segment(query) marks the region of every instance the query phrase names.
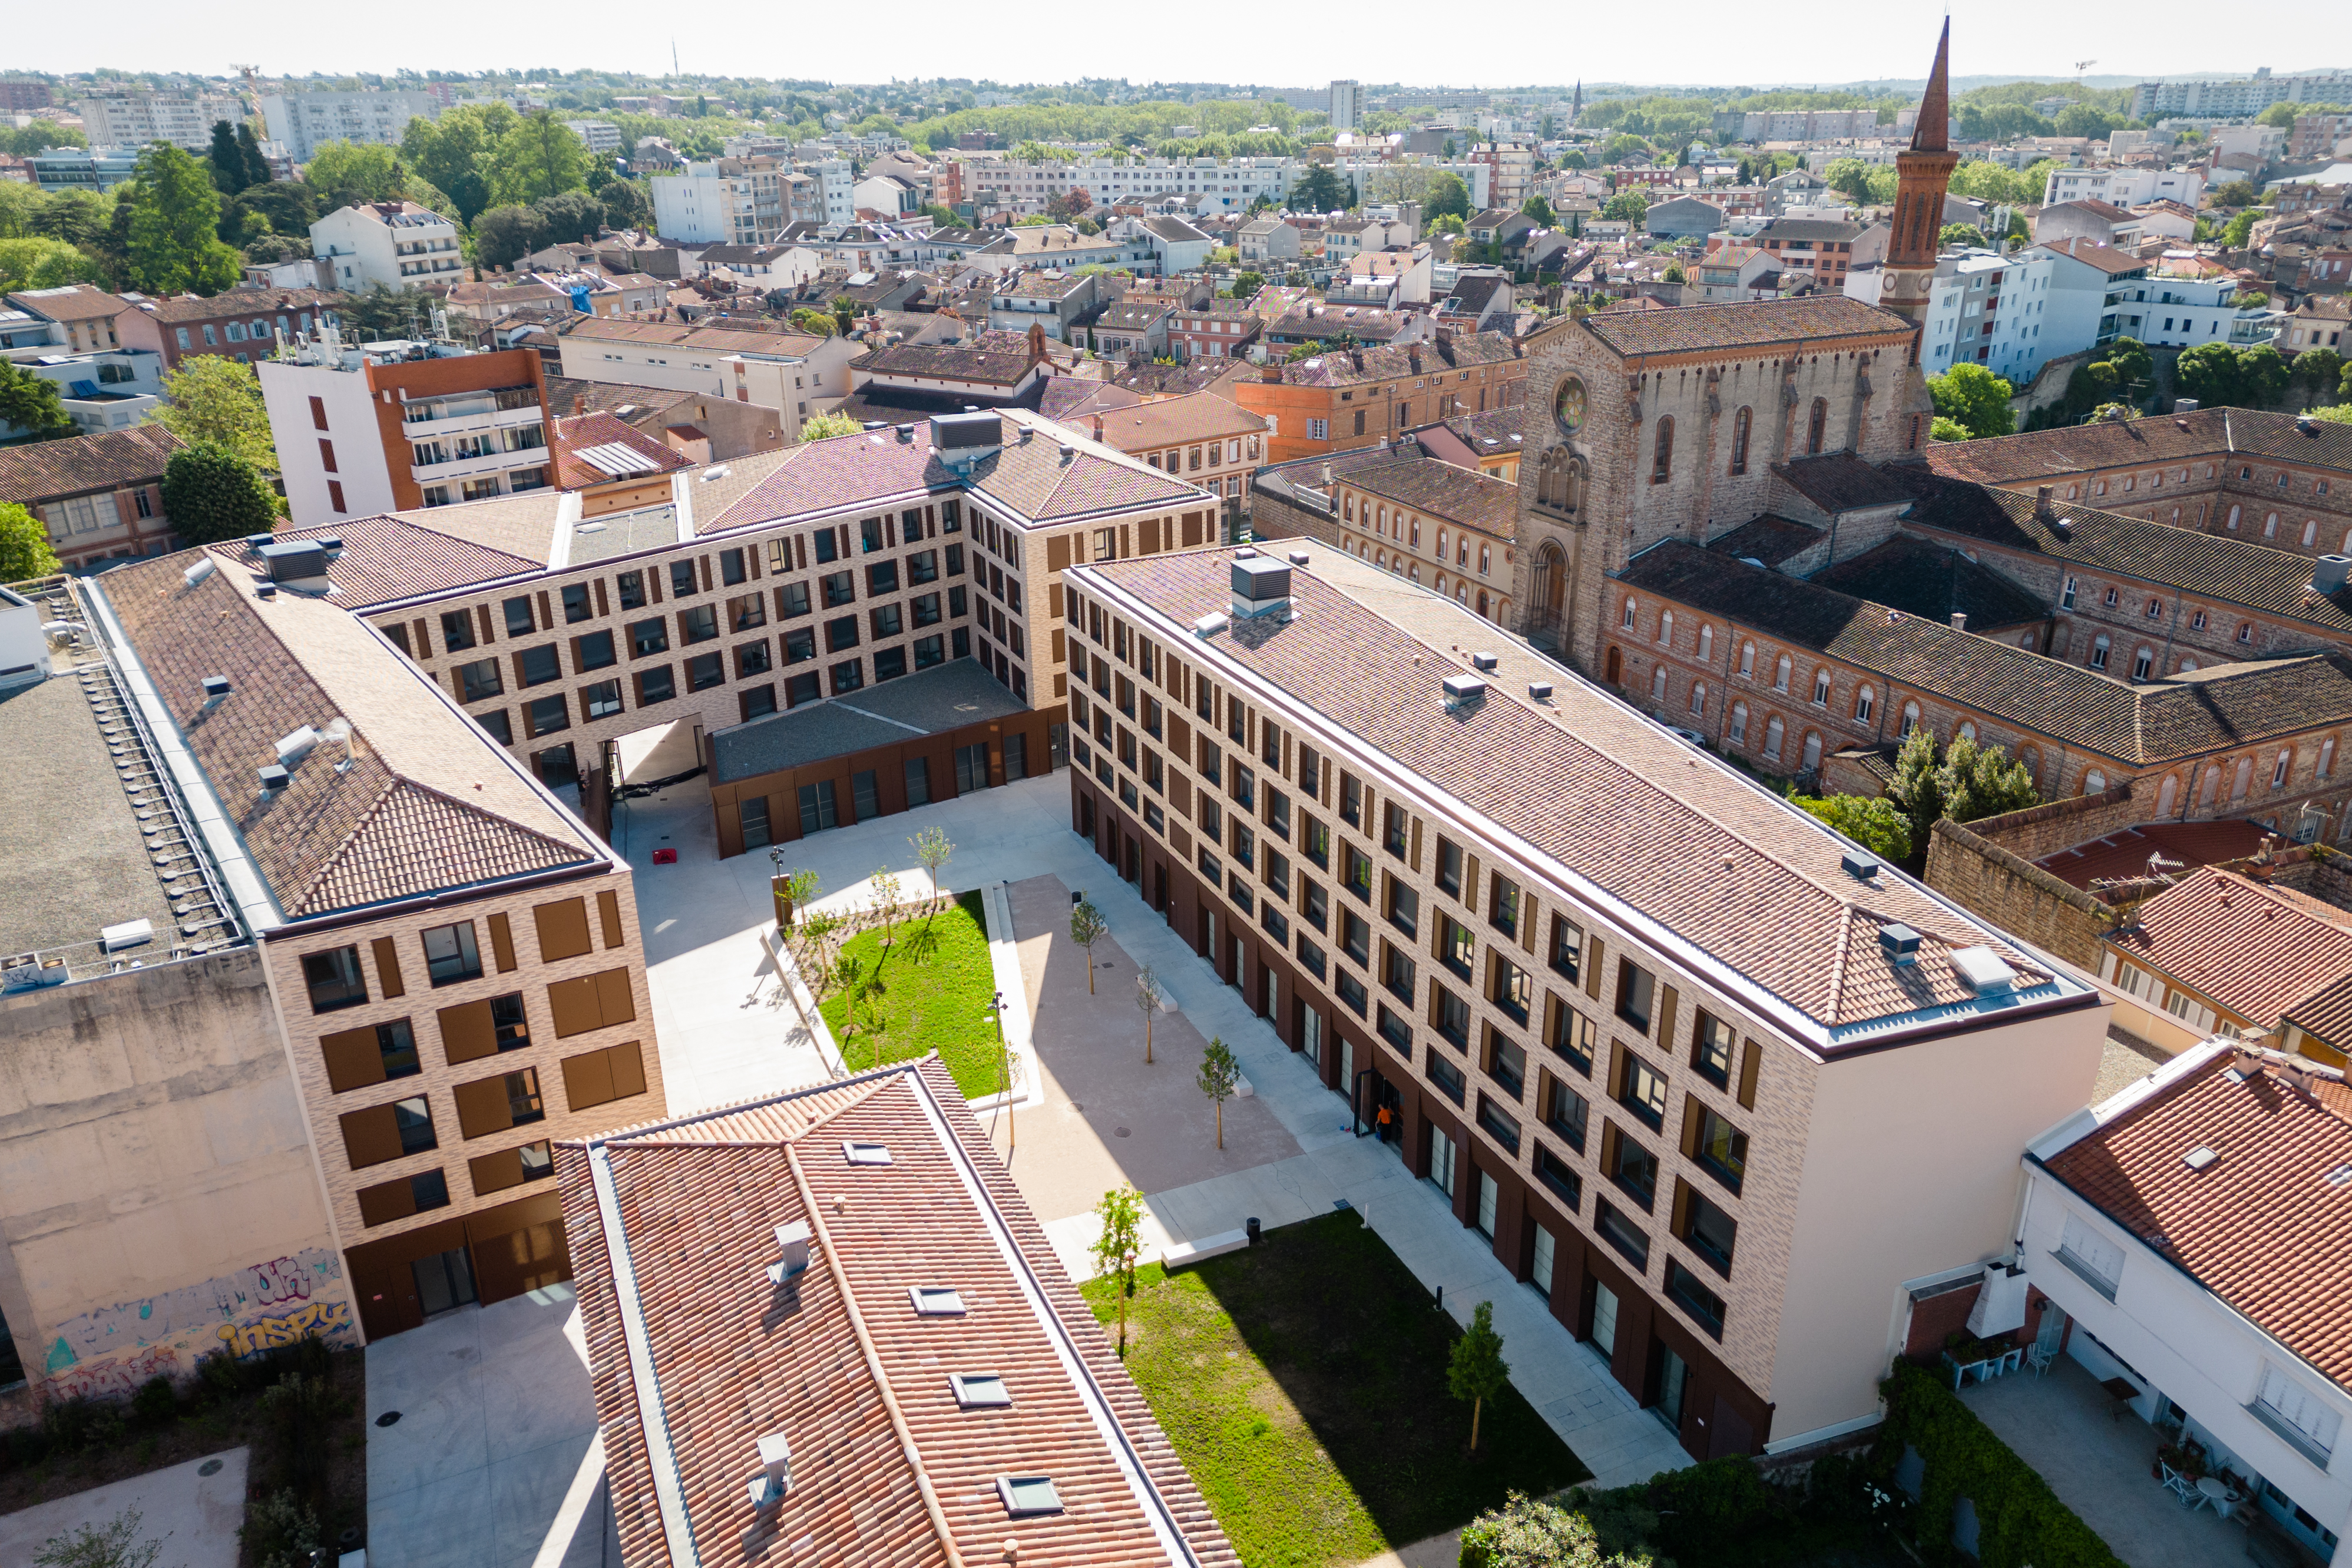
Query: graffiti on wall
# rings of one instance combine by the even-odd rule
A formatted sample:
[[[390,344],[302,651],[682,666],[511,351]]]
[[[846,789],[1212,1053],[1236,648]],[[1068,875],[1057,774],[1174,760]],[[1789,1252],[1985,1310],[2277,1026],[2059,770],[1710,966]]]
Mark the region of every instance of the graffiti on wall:
[[[337,1254],[316,1247],[258,1263],[203,1283],[88,1312],[58,1327],[44,1364],[53,1396],[123,1396],[154,1375],[185,1377],[203,1356],[221,1352],[246,1358],[314,1333],[343,1347],[355,1343],[355,1325]]]

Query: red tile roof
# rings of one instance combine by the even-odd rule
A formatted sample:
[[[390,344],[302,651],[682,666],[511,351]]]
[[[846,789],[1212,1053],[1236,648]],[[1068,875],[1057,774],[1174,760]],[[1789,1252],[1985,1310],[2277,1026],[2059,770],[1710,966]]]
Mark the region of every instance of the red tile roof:
[[[2352,1184],[2333,1184],[2326,1174],[2352,1161],[2352,1126],[2315,1094],[2283,1080],[2274,1068],[2256,1071],[2232,1081],[2233,1057],[2226,1053],[2042,1163],[2060,1181],[2339,1385],[2352,1385],[2352,1318],[2342,1307],[2352,1282]],[[2202,1145],[2220,1156],[2201,1170],[2189,1168],[2182,1156]]]
[[[598,412],[563,416],[556,420],[554,450],[559,487],[570,491],[618,482],[634,482],[693,466],[689,460],[674,448],[631,426],[611,413]],[[600,453],[607,460],[602,464],[585,455],[595,448],[622,447],[622,453]],[[613,459],[642,466],[616,469]]]
[[[0,448],[0,503],[34,503],[90,492],[159,482],[170,457],[183,443],[163,426],[151,424]]]
[[[2352,914],[2288,888],[2254,881],[2240,873],[2207,867],[2187,873],[2174,887],[2139,905],[2134,921],[2105,938],[2118,951],[2267,1031],[2297,1001],[2352,973]]]
[[[2044,857],[2035,864],[2071,885],[2088,891],[2095,879],[2146,877],[2152,853],[2190,868],[2252,856],[2273,832],[2243,818],[2207,822],[2144,824]]]
[[[999,1561],[1013,1542],[1024,1566],[1239,1562],[936,1056],[862,1078],[557,1150],[558,1173],[626,1568],[666,1568],[682,1550],[707,1563],[755,1559],[856,1563],[860,1568]],[[771,1524],[756,1521],[745,1487],[759,1471],[756,1439],[774,1432],[791,1445],[791,1484]],[[1008,1476],[1049,1476],[1061,1512],[1009,1518],[995,1484]],[[814,1232],[809,1268],[779,1288],[763,1271],[781,1256],[774,1229],[798,1222]],[[960,1373],[999,1376],[1013,1402],[995,1410],[961,1408],[950,1379]],[[950,1318],[917,1316],[908,1295],[914,1287],[953,1288],[965,1310]],[[845,1141],[884,1145],[888,1164],[850,1165]]]

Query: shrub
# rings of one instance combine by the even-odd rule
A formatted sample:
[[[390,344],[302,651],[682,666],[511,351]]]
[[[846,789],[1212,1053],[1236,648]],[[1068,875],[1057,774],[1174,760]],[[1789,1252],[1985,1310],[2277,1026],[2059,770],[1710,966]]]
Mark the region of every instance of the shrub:
[[[42,1429],[48,1449],[63,1453],[78,1452],[90,1445],[99,1426],[100,1411],[94,1402],[83,1396],[50,1402],[43,1415]]]
[[[176,1394],[169,1377],[159,1375],[150,1379],[140,1386],[131,1402],[132,1413],[145,1426],[164,1426],[176,1418],[178,1409]]]
[[[246,1547],[248,1561],[260,1568],[304,1568],[310,1553],[321,1546],[321,1532],[317,1515],[290,1489],[281,1489],[249,1502],[246,1522],[237,1531]]]

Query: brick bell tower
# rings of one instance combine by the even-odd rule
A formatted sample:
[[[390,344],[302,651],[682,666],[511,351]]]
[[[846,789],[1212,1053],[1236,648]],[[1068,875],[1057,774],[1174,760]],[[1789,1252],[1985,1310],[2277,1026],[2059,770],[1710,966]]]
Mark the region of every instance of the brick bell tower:
[[[1915,329],[1913,358],[1916,362],[1916,331],[1923,324],[1936,270],[1944,205],[1949,181],[1959,159],[1948,147],[1948,16],[1918,112],[1910,147],[1895,156],[1899,184],[1886,256],[1882,265],[1881,306],[1905,317]]]

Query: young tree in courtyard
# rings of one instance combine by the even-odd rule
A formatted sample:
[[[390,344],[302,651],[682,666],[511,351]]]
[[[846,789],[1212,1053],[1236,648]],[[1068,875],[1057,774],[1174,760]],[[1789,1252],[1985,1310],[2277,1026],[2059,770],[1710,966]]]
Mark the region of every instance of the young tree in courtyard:
[[[1140,1225],[1143,1210],[1143,1194],[1129,1183],[1106,1192],[1095,1209],[1102,1227],[1090,1250],[1101,1272],[1118,1280],[1118,1352],[1123,1360],[1127,1345],[1127,1303],[1135,1288],[1135,1268],[1140,1247]]]
[[[220,354],[194,355],[163,378],[165,402],[150,417],[188,444],[210,442],[228,448],[266,474],[278,472],[278,458],[265,403],[254,368]]]
[[[925,828],[909,839],[919,864],[923,867],[931,888],[930,912],[926,919],[926,931],[945,900],[940,882],[940,872],[952,857],[954,847],[942,828],[933,826]]]
[[[1503,1339],[1493,1326],[1492,1301],[1481,1301],[1475,1310],[1473,1321],[1453,1347],[1447,1372],[1448,1388],[1454,1398],[1474,1403],[1470,1450],[1476,1452],[1484,1401],[1500,1393],[1507,1379],[1509,1368],[1502,1356]]]
[[[1202,1065],[1196,1076],[1196,1084],[1215,1108],[1217,1147],[1223,1149],[1222,1121],[1222,1104],[1235,1093],[1241,1075],[1237,1060],[1219,1036],[1212,1039],[1205,1050]]]
[[[1083,898],[1071,910],[1070,938],[1086,951],[1087,958],[1089,994],[1095,992],[1094,966],[1091,955],[1093,946],[1109,934],[1107,921],[1097,908]]]
[[[22,503],[0,503],[0,583],[19,582],[52,574],[59,570],[60,563],[50,545],[46,527]]]
[[[1146,1061],[1149,1066],[1153,1061],[1152,1031],[1154,1016],[1161,1004],[1163,994],[1150,967],[1147,964],[1139,973],[1137,980],[1137,1004],[1143,1016],[1146,1038]]]

